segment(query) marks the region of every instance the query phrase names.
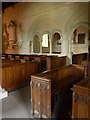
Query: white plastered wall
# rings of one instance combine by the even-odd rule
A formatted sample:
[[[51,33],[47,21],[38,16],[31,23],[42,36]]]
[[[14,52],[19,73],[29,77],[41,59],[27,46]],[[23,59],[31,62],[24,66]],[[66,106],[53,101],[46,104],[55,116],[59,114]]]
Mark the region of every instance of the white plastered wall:
[[[61,2],[55,2],[57,3],[49,2],[37,2],[39,3],[33,2],[35,3],[29,2],[30,3],[26,3],[16,4],[13,9],[11,6],[10,8],[6,9],[3,15],[3,21],[4,23],[8,23],[11,19],[12,20],[16,21],[17,24],[21,24],[22,29],[21,32],[22,32],[21,36],[22,40],[22,44],[18,51],[16,49],[16,52],[21,53],[31,53],[33,48],[33,47],[28,44],[30,40],[31,41],[33,42],[33,37],[32,37],[34,33],[39,33],[41,37],[42,36],[44,32],[48,32],[51,37],[53,32],[53,31],[58,29],[59,30],[61,31],[62,40],[61,53],[64,54],[68,55],[70,57],[72,51],[71,42],[72,32],[76,25],[78,24],[78,25],[82,23],[87,24],[88,20],[88,3],[77,3],[67,2],[69,3]],[[19,38],[18,36],[18,40],[19,42]],[[86,52],[86,47],[85,50]],[[84,49],[83,50],[84,52]]]

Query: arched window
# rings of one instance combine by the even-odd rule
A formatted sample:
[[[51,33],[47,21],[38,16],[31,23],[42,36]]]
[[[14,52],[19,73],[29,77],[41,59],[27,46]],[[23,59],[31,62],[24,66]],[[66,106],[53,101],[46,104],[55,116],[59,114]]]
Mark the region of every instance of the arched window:
[[[57,45],[61,45],[61,37],[59,33],[54,33],[54,40],[58,41],[57,42]]]
[[[38,35],[34,35],[33,42],[33,52],[35,53],[39,53],[40,51],[40,40]]]
[[[42,38],[42,47],[48,47],[49,35],[47,33],[43,35]]]
[[[61,53],[61,36],[59,32],[55,32],[52,36],[52,52],[57,54]]]

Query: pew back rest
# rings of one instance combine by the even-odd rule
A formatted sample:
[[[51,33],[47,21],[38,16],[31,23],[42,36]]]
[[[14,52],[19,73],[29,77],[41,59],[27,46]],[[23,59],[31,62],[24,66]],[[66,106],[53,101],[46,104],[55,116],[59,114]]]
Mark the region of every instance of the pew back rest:
[[[60,56],[62,57],[54,56],[48,56],[46,60],[46,68],[47,70],[54,69],[57,67],[63,66],[66,65],[66,56]]]
[[[81,53],[79,54],[73,54],[72,57],[72,63],[75,64],[81,64],[82,61],[87,59],[87,53]]]
[[[2,87],[6,89],[7,91],[11,91],[26,85],[30,83],[32,73],[33,74],[39,73],[38,72],[38,63],[35,61],[31,61],[23,63],[18,63],[14,64],[16,63],[10,64],[7,66],[3,66],[2,69]]]
[[[41,77],[43,77],[47,79],[56,80],[61,80],[69,76],[83,76],[84,72],[84,68],[82,66],[78,65],[68,65],[66,66],[58,67],[58,68],[50,70],[37,74],[36,76]]]
[[[39,72],[45,71],[46,69],[46,56],[45,56],[41,55],[43,56],[35,56],[34,59],[36,61],[39,63]]]
[[[2,67],[3,67],[11,66],[12,64],[12,66],[18,63],[20,63],[20,60],[2,60]]]

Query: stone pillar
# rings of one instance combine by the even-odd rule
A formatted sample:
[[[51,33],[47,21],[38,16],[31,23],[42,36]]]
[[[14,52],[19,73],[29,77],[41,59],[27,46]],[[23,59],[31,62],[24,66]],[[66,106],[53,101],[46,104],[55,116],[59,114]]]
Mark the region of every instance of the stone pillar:
[[[40,55],[42,52],[42,38],[40,38]]]
[[[69,64],[73,63],[72,62],[72,56],[71,43],[71,36],[69,32],[67,33],[63,33],[64,35],[62,39],[61,52],[62,55],[66,55],[67,57],[66,63]]]
[[[71,36],[69,36],[68,39],[68,57],[69,59],[68,64],[72,64],[72,54],[73,56],[71,45],[72,44],[71,41]]]
[[[33,39],[30,44],[31,44],[31,53],[35,53],[33,51],[33,41],[34,43]]]
[[[52,37],[50,35],[49,41],[50,45],[50,49],[49,53],[52,54]]]

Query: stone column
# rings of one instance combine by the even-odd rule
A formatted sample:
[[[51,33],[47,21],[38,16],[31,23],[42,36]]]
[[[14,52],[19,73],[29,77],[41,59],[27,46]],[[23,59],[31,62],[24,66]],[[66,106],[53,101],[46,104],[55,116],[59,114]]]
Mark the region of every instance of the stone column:
[[[68,55],[69,59],[68,63],[71,64],[72,64],[72,54],[73,56],[72,52],[71,43],[72,45],[71,41],[71,37],[72,36],[68,37]]]
[[[30,41],[31,43],[30,42],[31,46],[30,44],[31,49],[31,51],[30,49],[31,53],[33,53],[33,39]]]
[[[50,45],[50,49],[49,53],[52,54],[52,37],[50,35],[49,41]]]
[[[42,38],[40,36],[40,55],[42,52]]]
[[[66,55],[67,57],[66,63],[69,64],[73,63],[72,62],[72,56],[71,43],[71,36],[70,32],[66,33],[62,33],[66,36],[63,36],[62,40],[61,49],[61,53],[62,55]]]

